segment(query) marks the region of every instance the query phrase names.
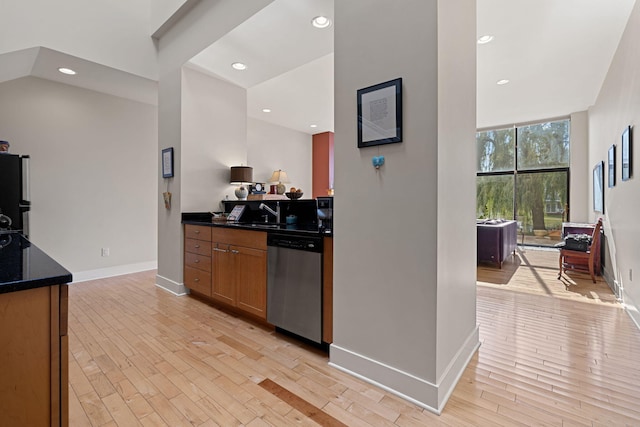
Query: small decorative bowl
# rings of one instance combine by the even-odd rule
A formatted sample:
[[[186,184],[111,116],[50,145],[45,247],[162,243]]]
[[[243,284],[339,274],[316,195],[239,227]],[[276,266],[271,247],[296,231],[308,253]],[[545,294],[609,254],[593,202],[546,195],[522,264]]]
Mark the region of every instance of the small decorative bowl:
[[[303,194],[303,192],[286,192],[285,194],[289,199],[293,200],[301,198]]]

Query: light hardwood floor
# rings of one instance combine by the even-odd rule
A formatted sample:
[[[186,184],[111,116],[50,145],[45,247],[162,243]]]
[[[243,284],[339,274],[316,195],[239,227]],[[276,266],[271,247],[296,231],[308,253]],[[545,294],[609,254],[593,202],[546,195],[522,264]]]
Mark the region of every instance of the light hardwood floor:
[[[270,330],[214,308],[191,297],[177,297],[154,286],[155,272],[151,271],[72,285],[69,292],[70,378],[70,426],[214,426],[346,425],[351,426],[509,426],[516,425],[583,426],[640,425],[640,334],[602,280],[593,285],[588,276],[572,275],[562,281],[556,280],[557,253],[527,250],[505,264],[502,270],[484,265],[478,268],[477,314],[482,345],[466,370],[440,417],[328,366],[326,355]]]

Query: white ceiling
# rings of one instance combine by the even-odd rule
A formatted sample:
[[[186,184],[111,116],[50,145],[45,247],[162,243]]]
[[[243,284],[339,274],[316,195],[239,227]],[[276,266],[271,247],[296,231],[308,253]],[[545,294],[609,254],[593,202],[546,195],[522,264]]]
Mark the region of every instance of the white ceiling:
[[[310,23],[313,18],[321,15],[333,18],[333,0],[276,0],[189,61],[197,68],[234,83],[247,89],[248,116],[253,117],[310,134],[333,131],[333,26],[325,29],[314,28]],[[231,66],[235,61],[247,64],[247,69],[243,71],[234,70]],[[271,109],[270,113],[261,112],[265,108]]]
[[[481,128],[557,117],[584,110],[594,104],[635,0],[477,0],[477,35],[492,34],[496,38],[491,43],[477,46],[477,126]],[[190,65],[248,89],[248,116],[311,134],[333,130],[333,27],[319,31],[310,25],[311,18],[318,15],[333,17],[333,0],[276,0],[193,59]],[[45,48],[32,48],[0,55],[0,82],[28,75],[32,75],[150,103],[156,103],[157,83],[151,80]],[[57,72],[57,67],[70,64],[82,72],[70,78]],[[235,72],[229,65],[237,60],[248,64],[248,70]],[[498,86],[496,80],[509,78],[510,84]],[[271,108],[271,113],[263,113],[262,108]]]
[[[561,116],[584,110],[594,104],[635,0],[477,0],[477,35],[492,34],[495,38],[491,43],[477,46],[477,128],[532,121]],[[197,67],[248,89],[248,116],[312,134],[333,130],[333,27],[319,31],[310,25],[311,18],[318,15],[333,17],[333,0],[277,0],[191,60]],[[234,71],[230,65],[238,60],[249,65],[246,71]],[[495,84],[499,79],[509,79],[511,83],[500,86]],[[262,112],[263,107],[273,111],[267,114]]]

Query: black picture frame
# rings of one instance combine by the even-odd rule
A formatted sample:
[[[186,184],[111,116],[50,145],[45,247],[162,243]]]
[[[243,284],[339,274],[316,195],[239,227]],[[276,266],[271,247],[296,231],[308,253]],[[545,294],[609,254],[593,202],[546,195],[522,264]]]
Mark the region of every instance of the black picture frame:
[[[594,166],[593,171],[593,191],[592,195],[593,199],[593,210],[597,212],[604,213],[604,162],[600,161]]]
[[[402,77],[382,83],[357,90],[358,139],[358,148],[402,142]]]
[[[611,188],[615,186],[616,182],[616,145],[614,144],[608,149],[608,187]]]
[[[621,148],[622,151],[621,156],[621,177],[622,181],[628,181],[632,176],[632,149],[631,130],[631,126],[627,126],[624,131],[622,135]]]
[[[174,176],[174,164],[173,147],[169,147],[171,148],[166,148],[162,150],[161,160],[162,170],[162,178],[170,178]]]

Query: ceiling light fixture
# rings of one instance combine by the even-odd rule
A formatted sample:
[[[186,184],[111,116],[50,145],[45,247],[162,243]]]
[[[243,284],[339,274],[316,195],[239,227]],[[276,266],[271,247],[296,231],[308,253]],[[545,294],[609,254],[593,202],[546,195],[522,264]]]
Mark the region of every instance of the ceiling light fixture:
[[[330,27],[332,24],[332,22],[330,18],[323,16],[317,16],[312,19],[312,24],[315,28],[319,28],[322,29]]]
[[[246,70],[247,67],[246,64],[239,62],[235,62],[230,66],[236,70],[243,71],[241,70]]]
[[[317,128],[317,125],[313,124],[309,126],[312,128]]]
[[[64,74],[70,75],[74,75],[77,74],[76,71],[73,70],[69,68],[61,67],[57,69],[59,70],[58,71]]]
[[[270,113],[272,110],[268,108],[264,108],[263,110],[262,108],[262,112],[266,113]]]
[[[490,42],[494,39],[494,36],[490,35],[484,35],[480,37],[479,37],[477,41],[478,44],[486,44]]]
[[[496,84],[500,85],[504,85],[510,82],[508,79],[501,79],[496,82]]]

